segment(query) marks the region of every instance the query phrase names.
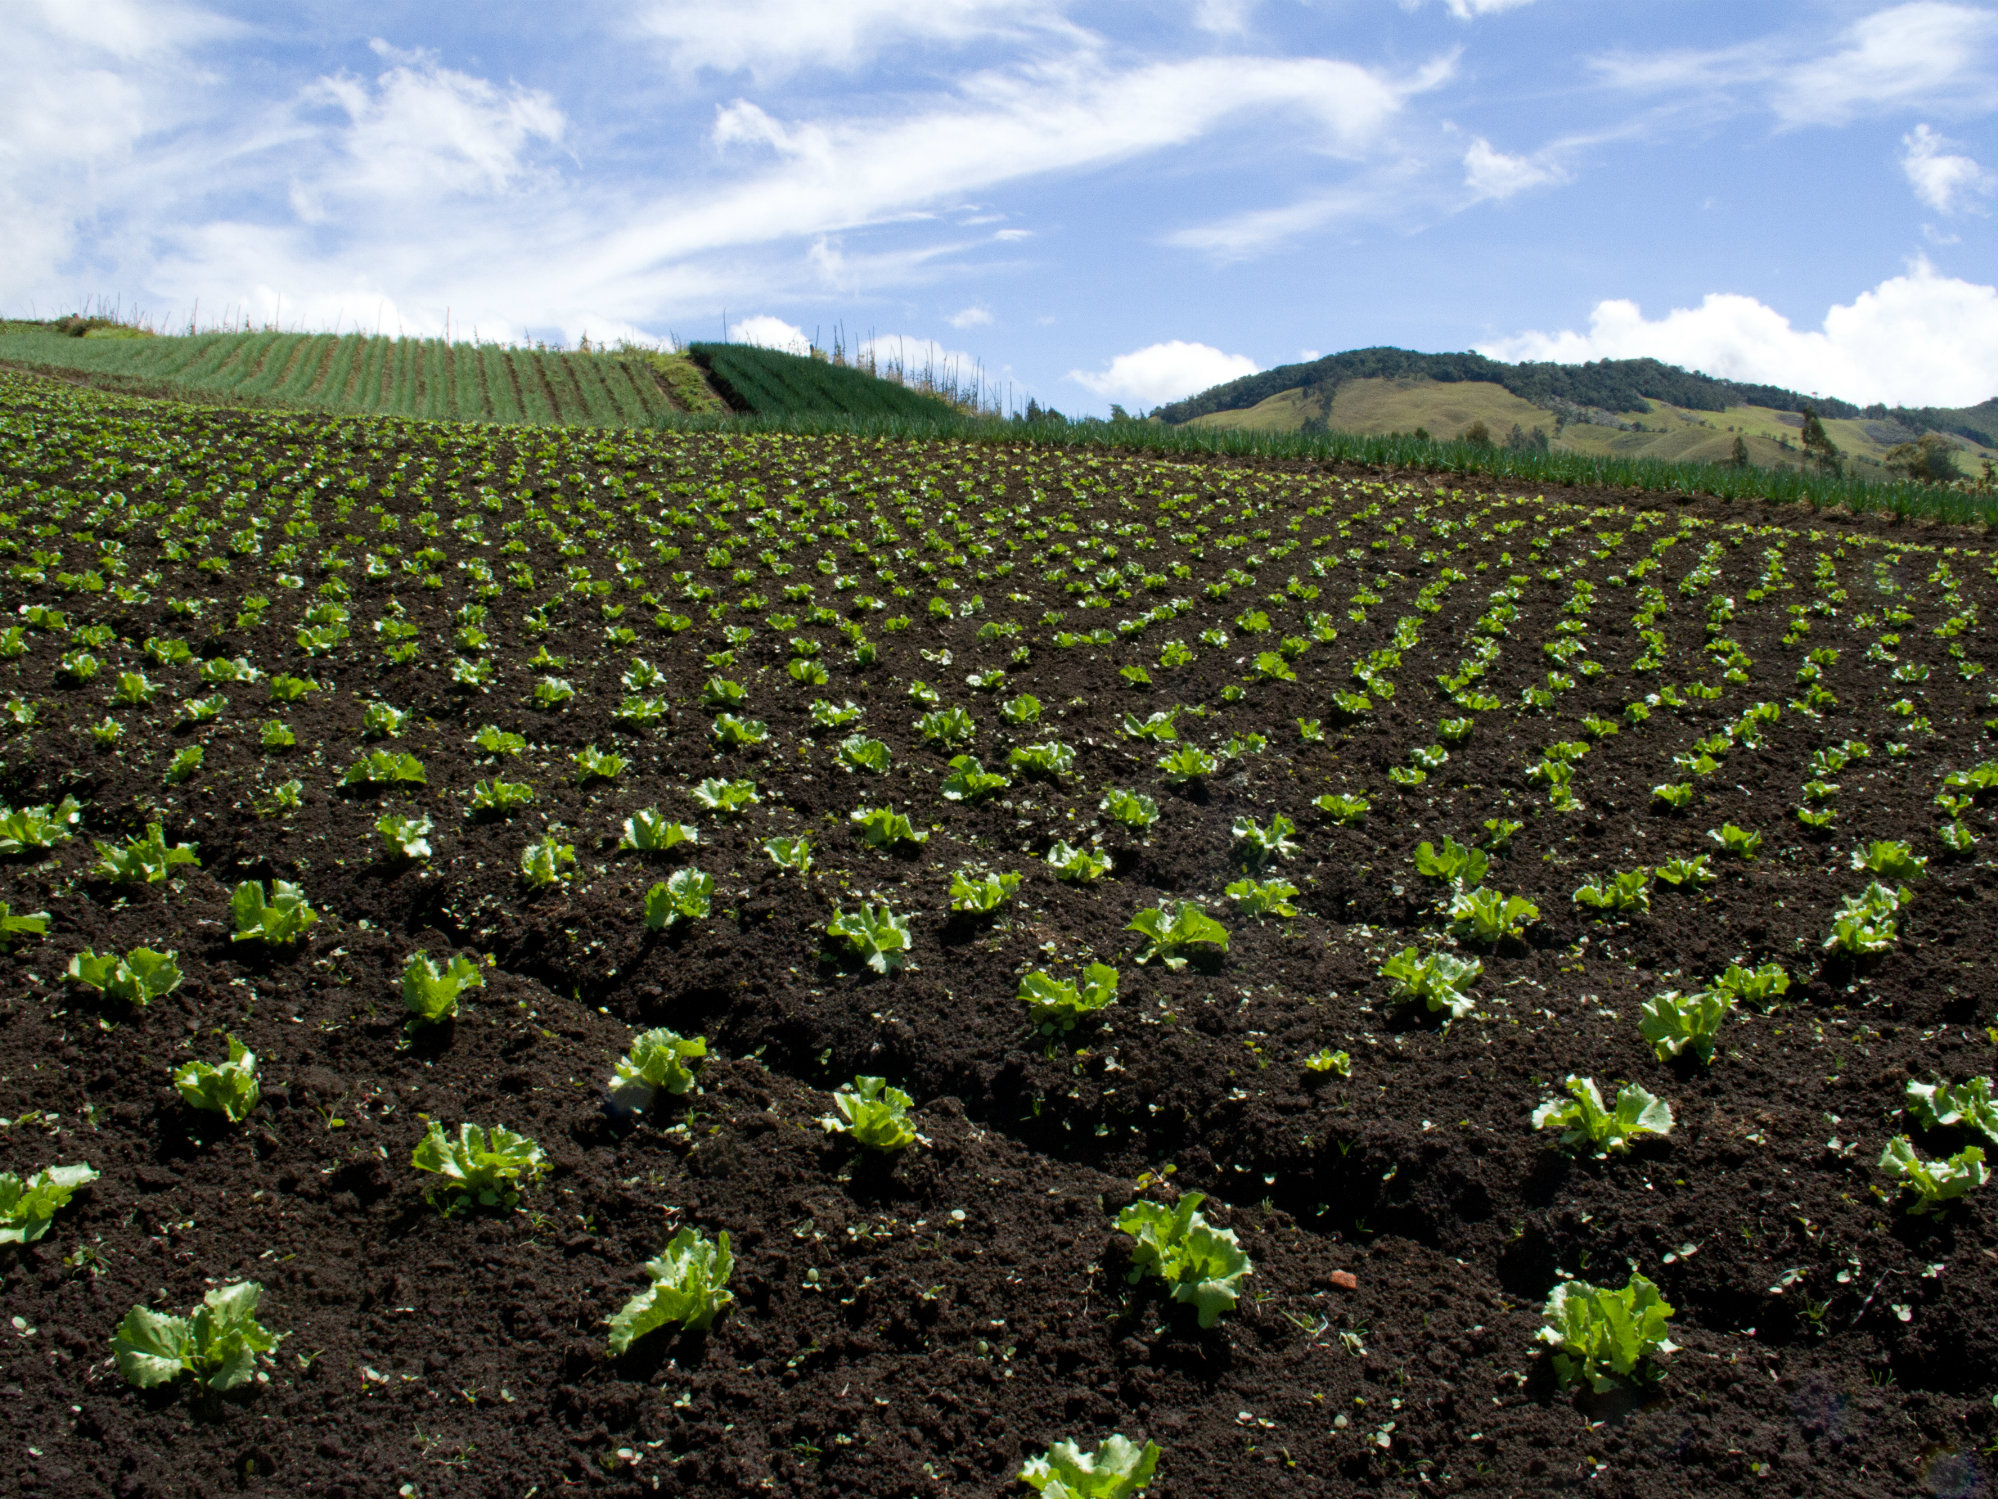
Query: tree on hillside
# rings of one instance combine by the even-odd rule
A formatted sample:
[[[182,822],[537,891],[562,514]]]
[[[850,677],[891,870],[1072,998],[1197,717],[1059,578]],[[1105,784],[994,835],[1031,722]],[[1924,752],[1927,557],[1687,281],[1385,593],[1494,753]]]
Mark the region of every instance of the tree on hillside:
[[[1516,422],[1507,437],[1505,446],[1510,450],[1517,452],[1531,451],[1544,453],[1549,450],[1549,440],[1544,429],[1537,425],[1529,433]]]
[[[1750,455],[1744,436],[1737,434],[1733,443],[1730,456],[1730,462],[1736,469],[1743,469],[1750,466]]]
[[[1477,447],[1488,447],[1492,445],[1492,438],[1489,428],[1482,420],[1476,420],[1460,434],[1460,441]]]
[[[1842,452],[1833,442],[1813,408],[1805,405],[1802,414],[1801,442],[1806,455],[1822,473],[1833,475],[1842,474],[1843,462]]]
[[[1962,476],[1956,462],[1957,448],[1946,438],[1931,431],[1913,442],[1898,444],[1884,455],[1883,463],[1890,472],[1912,481],[1947,483]]]

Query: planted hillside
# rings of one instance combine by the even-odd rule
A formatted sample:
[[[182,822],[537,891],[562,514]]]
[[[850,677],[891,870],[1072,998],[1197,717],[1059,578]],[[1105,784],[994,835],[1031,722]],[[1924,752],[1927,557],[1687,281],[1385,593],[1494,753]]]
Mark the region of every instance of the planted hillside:
[[[744,344],[696,343],[687,351],[738,409],[766,418],[821,417],[872,418],[947,424],[961,422],[961,414],[944,402],[860,370],[820,359]]]

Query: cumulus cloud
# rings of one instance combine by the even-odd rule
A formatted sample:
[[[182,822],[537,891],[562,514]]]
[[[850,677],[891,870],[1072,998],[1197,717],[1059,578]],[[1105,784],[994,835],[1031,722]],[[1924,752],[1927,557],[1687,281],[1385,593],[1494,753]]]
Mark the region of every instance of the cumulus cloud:
[[[748,317],[728,326],[729,341],[749,344],[801,355],[809,353],[811,344],[802,329],[773,315],[761,314]]]
[[[993,313],[981,306],[971,305],[946,318],[947,323],[954,328],[962,329],[971,327],[991,325],[994,321]]]
[[[1245,356],[1229,354],[1203,343],[1171,340],[1114,357],[1103,371],[1071,371],[1067,377],[1104,399],[1133,402],[1148,407],[1174,400],[1258,371],[1257,363]]]
[[[1477,198],[1504,199],[1531,188],[1564,181],[1566,176],[1557,165],[1546,159],[1506,154],[1494,148],[1485,138],[1475,138],[1464,157],[1465,182]]]
[[[1993,176],[1969,156],[1949,153],[1950,143],[1925,124],[1918,124],[1913,132],[1903,138],[1902,169],[1919,200],[1939,213],[1948,214],[1973,206],[1964,200],[1991,193],[1995,184]]]
[[[1998,288],[1946,277],[1922,260],[1906,272],[1828,311],[1819,330],[1800,330],[1772,308],[1745,294],[1709,294],[1699,307],[1674,309],[1659,319],[1646,319],[1636,301],[1607,300],[1594,307],[1588,332],[1528,333],[1479,345],[1479,352],[1498,359],[1578,363],[1591,360],[1649,357],[1724,378],[1778,385],[1864,403],[1955,406],[1977,404],[1998,394]]]

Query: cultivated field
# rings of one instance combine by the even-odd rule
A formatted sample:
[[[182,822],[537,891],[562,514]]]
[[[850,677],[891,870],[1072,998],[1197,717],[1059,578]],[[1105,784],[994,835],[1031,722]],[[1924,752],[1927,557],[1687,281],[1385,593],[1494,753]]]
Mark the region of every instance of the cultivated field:
[[[11,1335],[0,1370],[23,1492],[78,1495],[1004,1494],[1051,1444],[1156,1443],[1153,1496],[1522,1493],[1885,1495],[1979,1492],[1994,1437],[1998,1248],[1983,1171],[1993,1019],[1991,635],[1998,563],[1981,532],[1619,491],[1498,492],[1416,474],[1000,443],[505,428],[192,411],[0,376],[0,831],[8,954],[0,957],[0,1165],[19,1176],[87,1164],[0,1220]]]

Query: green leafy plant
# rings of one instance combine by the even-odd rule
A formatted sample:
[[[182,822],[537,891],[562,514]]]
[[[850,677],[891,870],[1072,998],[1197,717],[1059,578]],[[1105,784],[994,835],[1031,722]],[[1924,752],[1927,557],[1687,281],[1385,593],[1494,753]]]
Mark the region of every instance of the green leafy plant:
[[[865,711],[849,700],[842,706],[837,706],[825,700],[814,700],[811,709],[811,717],[814,727],[828,729],[844,729],[860,723]]]
[[[1264,880],[1245,878],[1230,882],[1223,892],[1235,902],[1238,913],[1249,918],[1271,914],[1286,918],[1296,917],[1298,911],[1288,902],[1299,893],[1297,887],[1279,878]]]
[[[558,709],[576,697],[576,690],[569,681],[549,675],[544,675],[535,682],[529,695],[536,707],[546,710]]]
[[[1671,1107],[1637,1084],[1626,1084],[1617,1094],[1614,1108],[1607,1108],[1593,1079],[1570,1074],[1565,1081],[1569,1100],[1545,1100],[1531,1114],[1534,1129],[1560,1128],[1559,1145],[1571,1149],[1586,1147],[1597,1155],[1625,1153],[1645,1136],[1669,1134],[1675,1122]]]
[[[1335,1073],[1342,1077],[1349,1077],[1351,1072],[1351,1056],[1343,1050],[1336,1051],[1329,1047],[1324,1047],[1304,1057],[1301,1064],[1312,1073]]]
[[[393,752],[379,749],[366,752],[353,763],[343,775],[339,784],[344,787],[358,785],[427,784],[424,766],[415,756],[406,752]]]
[[[1453,890],[1464,891],[1480,886],[1489,866],[1489,857],[1484,851],[1462,845],[1446,836],[1440,852],[1427,840],[1418,845],[1415,856],[1416,871],[1424,877],[1442,881]]]
[[[1552,1359],[1559,1383],[1569,1387],[1585,1379],[1598,1394],[1613,1388],[1619,1379],[1648,1378],[1654,1372],[1649,1361],[1676,1351],[1666,1335],[1674,1308],[1665,1302],[1653,1282],[1633,1271],[1624,1289],[1600,1288],[1580,1280],[1563,1281],[1554,1288],[1543,1309],[1546,1324],[1536,1336],[1553,1350]]]
[[[1540,919],[1537,905],[1518,895],[1508,896],[1486,887],[1456,895],[1447,908],[1447,915],[1460,934],[1477,943],[1491,945],[1507,938],[1519,938],[1526,926]]]
[[[1134,960],[1140,964],[1157,959],[1175,972],[1185,968],[1189,960],[1187,949],[1199,945],[1216,947],[1225,953],[1229,943],[1229,932],[1219,922],[1208,916],[1193,902],[1181,900],[1170,917],[1159,907],[1139,910],[1125,930],[1137,932],[1149,939]]]
[[[1662,1062],[1675,1058],[1690,1050],[1703,1064],[1712,1062],[1715,1035],[1735,1004],[1734,996],[1721,988],[1685,993],[1675,990],[1656,995],[1641,1006],[1640,1032]]]
[[[1676,887],[1681,887],[1690,884],[1696,887],[1713,882],[1717,877],[1710,868],[1709,855],[1701,854],[1690,859],[1676,858],[1660,865],[1652,870],[1652,875],[1658,880]]]
[[[1156,742],[1167,743],[1177,742],[1178,734],[1175,724],[1176,710],[1155,712],[1141,720],[1135,714],[1127,713],[1122,716],[1120,731],[1125,737],[1136,739],[1148,739]]]
[[[648,1106],[656,1093],[683,1094],[695,1086],[695,1075],[690,1064],[707,1056],[707,1044],[704,1036],[684,1037],[669,1029],[655,1028],[635,1035],[626,1054],[619,1057],[608,1085],[612,1094],[622,1106],[638,1111]]]
[[[710,914],[714,884],[713,878],[691,866],[676,871],[665,880],[652,886],[646,896],[644,914],[646,925],[653,930],[665,930],[677,923],[704,919]]]
[[[888,849],[904,841],[919,844],[928,841],[928,832],[917,829],[905,815],[890,808],[856,808],[849,815],[849,820],[859,831],[864,841],[876,848]]]
[[[726,1287],[734,1266],[729,1236],[724,1230],[713,1243],[691,1227],[681,1227],[658,1256],[643,1265],[651,1284],[628,1300],[610,1320],[609,1351],[614,1357],[624,1354],[636,1340],[657,1329],[674,1324],[687,1331],[705,1331],[734,1298]]]
[[[959,754],[949,761],[950,774],[940,785],[941,794],[948,800],[973,802],[1011,785],[1010,779],[1004,775],[985,771],[978,760],[968,755]]]
[[[1762,844],[1762,834],[1741,828],[1731,823],[1724,823],[1720,829],[1709,831],[1708,837],[1720,845],[1729,854],[1746,862],[1754,860]]]
[[[1057,741],[1015,747],[1008,756],[1008,766],[1025,774],[1054,781],[1069,772],[1074,765],[1075,753],[1073,748]]]
[[[1608,879],[1586,882],[1573,893],[1572,900],[1577,905],[1599,910],[1644,912],[1650,909],[1649,887],[1652,875],[1652,870],[1640,868],[1632,871],[1613,872]]]
[[[496,725],[489,724],[482,727],[472,738],[471,742],[473,746],[488,755],[518,755],[528,747],[524,736],[499,729]]]
[[[1435,952],[1425,956],[1412,946],[1388,958],[1379,969],[1380,975],[1392,983],[1394,999],[1425,1004],[1431,1012],[1446,1012],[1453,1021],[1474,1011],[1477,1002],[1468,991],[1483,973],[1483,964],[1477,959],[1461,959],[1448,952]]]
[[[1018,998],[1028,1004],[1034,1022],[1043,1034],[1049,1036],[1074,1030],[1079,1021],[1115,1003],[1119,976],[1113,967],[1093,962],[1083,972],[1079,980],[1057,980],[1042,971],[1029,972],[1020,979]]]
[[[913,725],[923,738],[934,743],[949,746],[969,744],[976,736],[976,723],[962,707],[954,706],[948,709],[931,711],[921,716]]]
[[[726,712],[718,715],[711,726],[711,735],[725,750],[766,743],[770,737],[769,727],[763,720],[747,719]]]
[[[260,743],[267,752],[273,753],[297,747],[296,733],[288,726],[277,719],[265,721],[260,730]]]
[[[890,769],[891,757],[889,746],[877,739],[856,735],[839,742],[836,751],[838,762],[846,771],[864,770],[877,774],[884,774]],[[944,794],[949,795],[948,785]]]
[[[164,776],[166,783],[170,785],[178,785],[191,778],[203,765],[205,758],[204,747],[199,745],[186,745],[177,751],[170,762]]]
[[[1904,1108],[1925,1128],[1960,1126],[1976,1129],[1998,1143],[1998,1107],[1992,1100],[1992,1078],[1978,1075],[1960,1084],[1909,1082],[1905,1085]]]
[[[461,1124],[455,1137],[447,1135],[440,1121],[431,1120],[427,1133],[411,1154],[412,1168],[441,1176],[450,1185],[443,1190],[445,1211],[472,1207],[516,1207],[520,1200],[515,1183],[531,1184],[550,1168],[543,1151],[534,1140],[496,1124],[489,1129],[470,1123]]]
[[[66,796],[55,805],[30,806],[14,809],[0,809],[0,858],[11,858],[38,853],[70,840],[81,821],[81,807],[73,797]]]
[[[576,859],[573,845],[561,842],[552,828],[526,846],[521,855],[519,865],[522,880],[531,887],[545,889],[572,878]]]
[[[1094,1452],[1085,1454],[1078,1445],[1067,1441],[1054,1442],[1044,1455],[1028,1459],[1017,1477],[1048,1499],[1132,1499],[1149,1487],[1162,1452],[1155,1443],[1148,1442],[1141,1448],[1118,1433],[1107,1438]]]
[[[1261,867],[1272,859],[1290,860],[1298,851],[1298,844],[1288,836],[1296,831],[1295,826],[1287,816],[1279,812],[1272,815],[1269,826],[1265,828],[1246,815],[1234,819],[1231,828],[1237,858],[1251,867]]]
[[[1909,844],[1898,840],[1877,840],[1853,851],[1850,862],[1855,871],[1867,871],[1887,879],[1904,882],[1922,878],[1927,859],[1914,854]]]
[[[699,842],[697,830],[691,825],[680,823],[667,818],[656,809],[648,808],[636,812],[624,822],[620,847],[644,853],[666,852],[682,844],[695,844]]]
[[[142,671],[127,671],[120,673],[115,682],[111,699],[114,704],[121,706],[139,706],[150,702],[157,692],[157,686],[150,681]]]
[[[1218,1317],[1236,1306],[1243,1278],[1254,1272],[1250,1260],[1240,1248],[1234,1230],[1215,1230],[1198,1210],[1204,1194],[1188,1192],[1171,1208],[1145,1200],[1134,1201],[1117,1216],[1116,1227],[1135,1241],[1131,1252],[1133,1264],[1125,1279],[1133,1285],[1149,1274],[1170,1287],[1173,1300],[1195,1307],[1200,1328],[1211,1328]]]
[[[1877,1168],[1916,1194],[1916,1200],[1909,1210],[1917,1215],[1933,1212],[1985,1185],[1990,1175],[1982,1148],[1968,1145],[1948,1158],[1923,1160],[1907,1136],[1897,1136],[1890,1140],[1879,1160]]]
[[[1855,957],[1877,954],[1892,946],[1898,939],[1897,913],[1905,902],[1905,894],[1875,881],[1863,894],[1846,898],[1833,914],[1833,929],[1823,947]]]
[[[1652,793],[1654,799],[1660,803],[1676,810],[1682,810],[1691,804],[1695,794],[1695,787],[1689,782],[1684,783],[1665,783],[1654,786]]]
[[[1100,808],[1112,821],[1141,832],[1148,830],[1158,820],[1159,810],[1156,802],[1147,795],[1111,787],[1100,802]]]
[[[1170,784],[1180,784],[1201,779],[1211,775],[1219,768],[1219,761],[1213,756],[1193,745],[1187,744],[1161,758],[1157,767]]]
[[[902,966],[912,945],[908,923],[884,902],[877,905],[864,903],[853,913],[838,910],[827,925],[828,935],[847,944],[874,972],[885,975]]]
[[[174,951],[160,952],[141,946],[122,957],[115,952],[99,955],[89,949],[72,956],[65,975],[71,982],[102,992],[109,999],[142,1007],[176,989],[183,979]]]
[[[135,1305],[120,1322],[110,1340],[119,1372],[135,1388],[154,1388],[190,1376],[210,1392],[223,1393],[250,1383],[255,1378],[257,1356],[273,1351],[285,1335],[273,1334],[256,1319],[263,1289],[257,1282],[237,1282],[209,1290],[191,1316],[185,1318]]]
[[[41,937],[45,935],[51,918],[47,912],[14,914],[10,903],[0,900],[0,951],[6,951],[29,937]]]
[[[1030,694],[1023,694],[999,703],[999,712],[1006,722],[1017,728],[1029,727],[1041,718],[1042,706],[1039,699]]]
[[[402,978],[405,1005],[412,1017],[411,1025],[436,1024],[457,1018],[460,994],[470,989],[483,987],[483,976],[477,964],[465,955],[456,955],[443,965],[420,951],[407,958]]]
[[[399,710],[388,704],[376,701],[366,704],[363,714],[363,736],[368,738],[399,737],[409,716],[407,710]]]
[[[838,1115],[823,1116],[820,1123],[827,1132],[846,1134],[865,1147],[884,1152],[900,1151],[920,1138],[907,1113],[913,1101],[907,1093],[887,1085],[884,1078],[876,1076],[856,1076],[850,1084],[843,1086],[832,1095]]]
[[[736,815],[748,806],[762,801],[756,786],[752,781],[712,778],[704,780],[691,789],[690,795],[704,808],[728,816]]]
[[[1113,862],[1111,856],[1096,850],[1074,846],[1057,839],[1049,849],[1046,859],[1060,881],[1076,884],[1092,884],[1112,870]]]
[[[1771,962],[1754,969],[1746,969],[1735,963],[1713,980],[1713,988],[1739,1000],[1762,1008],[1786,992],[1790,983],[1788,975],[1779,964]]]
[[[45,1235],[56,1212],[68,1204],[73,1194],[101,1175],[86,1163],[75,1165],[46,1167],[25,1180],[13,1172],[0,1172],[0,1246],[35,1243]]]
[[[476,818],[504,816],[519,808],[532,804],[535,799],[534,787],[526,783],[508,782],[495,776],[491,782],[477,781],[467,796],[467,816]]]
[[[318,913],[312,909],[298,886],[286,880],[271,880],[268,889],[259,881],[248,880],[238,884],[232,892],[231,909],[234,925],[231,937],[233,942],[255,941],[270,947],[280,947],[302,939],[308,930],[320,920]]]
[[[261,1096],[256,1056],[232,1035],[225,1037],[228,1048],[228,1060],[220,1065],[194,1059],[172,1070],[171,1078],[182,1099],[192,1108],[222,1114],[233,1123],[240,1123],[257,1105]]]
[[[809,839],[801,836],[789,837],[775,837],[765,840],[762,846],[767,855],[779,868],[792,870],[802,875],[809,871],[813,864],[812,845]]]
[[[969,870],[953,871],[949,893],[951,910],[988,916],[1015,896],[1023,879],[1018,873],[991,873]]]
[[[429,858],[433,852],[427,836],[434,828],[429,816],[405,817],[384,814],[374,825],[383,838],[388,856],[393,859],[404,861]]]
[[[579,784],[586,784],[595,780],[613,780],[627,768],[630,763],[627,758],[613,753],[609,754],[603,753],[594,745],[589,745],[572,757],[576,770],[576,779]]]
[[[279,674],[270,679],[268,691],[272,701],[284,703],[295,703],[303,700],[308,693],[319,690],[318,685],[315,681],[287,674]]]
[[[1320,795],[1312,804],[1341,825],[1352,825],[1363,822],[1370,808],[1370,802],[1365,796],[1339,793]]]

